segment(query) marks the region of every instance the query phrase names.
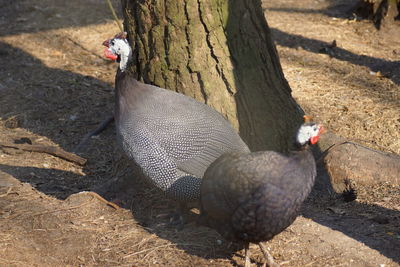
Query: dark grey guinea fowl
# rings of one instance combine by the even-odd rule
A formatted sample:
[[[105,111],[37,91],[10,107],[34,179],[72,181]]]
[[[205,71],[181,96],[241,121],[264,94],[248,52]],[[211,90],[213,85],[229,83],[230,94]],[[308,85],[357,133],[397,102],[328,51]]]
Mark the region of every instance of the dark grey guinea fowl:
[[[153,185],[165,192],[167,196],[182,203],[195,202],[199,200],[201,180],[206,169],[212,162],[225,152],[250,152],[247,146],[225,118],[212,108],[189,97],[169,90],[139,82],[127,67],[131,59],[131,49],[126,39],[126,33],[121,33],[103,43],[107,48],[105,52],[106,57],[117,60],[120,62],[115,81],[116,97],[115,118],[118,138],[126,154],[138,164]]]
[[[323,126],[312,123],[305,123],[299,129],[296,138],[297,151],[293,151],[290,155],[285,155],[271,151],[265,151],[249,153],[232,153],[224,154],[209,167],[204,175],[201,187],[201,220],[217,230],[226,239],[245,244],[246,266],[250,266],[249,251],[248,252],[249,243],[258,243],[269,265],[276,266],[271,255],[267,251],[261,242],[269,240],[293,223],[299,212],[301,205],[311,191],[316,174],[315,162],[312,154],[308,149],[309,144],[315,144],[323,130]]]

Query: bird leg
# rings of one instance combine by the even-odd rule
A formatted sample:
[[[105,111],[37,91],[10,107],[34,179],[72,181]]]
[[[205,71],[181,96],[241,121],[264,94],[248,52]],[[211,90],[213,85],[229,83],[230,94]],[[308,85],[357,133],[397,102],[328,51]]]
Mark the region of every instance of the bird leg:
[[[263,265],[264,266],[268,265],[270,267],[279,267],[280,265],[274,261],[273,257],[271,255],[268,251],[264,244],[260,243],[258,243],[258,244],[263,254],[266,261]]]
[[[249,243],[250,242],[246,242],[245,247],[245,267],[250,267],[251,264],[250,259]]]
[[[78,153],[86,144],[92,136],[95,136],[99,134],[106,129],[109,124],[114,120],[114,116],[110,116],[105,120],[94,130],[85,135],[84,137],[78,145],[73,149],[74,153]]]

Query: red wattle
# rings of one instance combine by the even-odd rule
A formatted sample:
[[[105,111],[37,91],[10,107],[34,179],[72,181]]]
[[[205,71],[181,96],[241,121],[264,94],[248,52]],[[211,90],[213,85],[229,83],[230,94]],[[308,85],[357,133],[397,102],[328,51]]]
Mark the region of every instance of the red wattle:
[[[117,60],[118,56],[114,54],[107,48],[104,50],[104,55],[105,57],[110,59],[114,61]]]
[[[314,136],[310,138],[310,143],[313,145],[317,143],[319,139],[319,136]]]

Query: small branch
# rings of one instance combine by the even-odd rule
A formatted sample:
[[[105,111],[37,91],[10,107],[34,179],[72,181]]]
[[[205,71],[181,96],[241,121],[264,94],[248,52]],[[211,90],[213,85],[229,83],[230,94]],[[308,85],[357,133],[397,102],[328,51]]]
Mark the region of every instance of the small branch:
[[[67,37],[67,41],[68,40],[83,50],[100,59],[102,59],[102,60],[107,62],[109,60],[107,60],[102,56],[101,56],[90,50],[86,48],[81,44],[75,41],[73,38]]]
[[[67,152],[62,149],[58,147],[50,146],[39,145],[17,144],[10,144],[0,143],[0,147],[5,147],[18,149],[26,151],[34,152],[45,153],[64,159],[71,162],[76,163],[82,166],[86,164],[87,160],[75,154],[68,152]]]
[[[2,197],[6,197],[7,196],[11,193],[12,189],[12,187],[10,187],[7,191],[6,193],[0,195],[0,199]]]
[[[94,192],[88,192],[90,195],[104,203],[109,206],[115,209],[116,210],[120,209],[120,207],[116,204],[112,202],[108,201],[102,197],[98,194]]]
[[[122,26],[119,22],[118,18],[114,9],[110,0],[106,0],[111,11],[116,23],[117,23],[118,26],[121,32],[123,32],[124,31]]]

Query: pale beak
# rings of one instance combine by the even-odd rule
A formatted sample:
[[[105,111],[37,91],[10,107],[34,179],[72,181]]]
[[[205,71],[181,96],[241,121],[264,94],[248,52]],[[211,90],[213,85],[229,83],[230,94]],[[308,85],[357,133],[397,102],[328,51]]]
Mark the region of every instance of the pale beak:
[[[102,45],[108,47],[109,49],[110,44],[109,46],[109,41],[111,40],[107,40],[103,42]]]

